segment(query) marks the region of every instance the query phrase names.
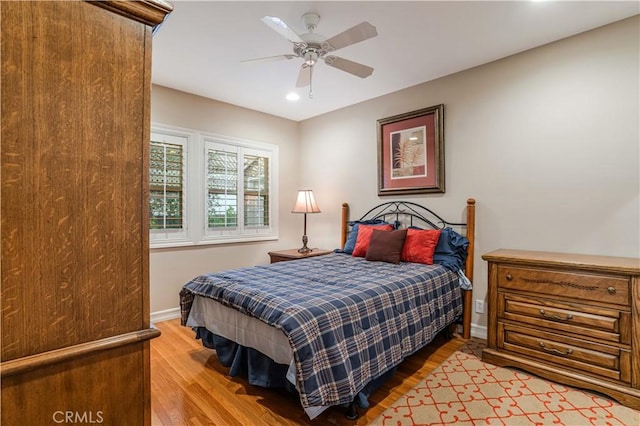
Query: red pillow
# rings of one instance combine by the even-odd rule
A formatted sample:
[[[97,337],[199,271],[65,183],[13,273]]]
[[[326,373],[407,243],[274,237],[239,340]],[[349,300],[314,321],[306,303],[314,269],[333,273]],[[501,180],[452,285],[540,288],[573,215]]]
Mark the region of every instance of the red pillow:
[[[375,225],[366,225],[360,224],[358,228],[357,240],[353,251],[351,256],[360,257],[365,257],[369,246],[372,233],[374,229],[389,231],[393,230],[393,226],[389,224]]]
[[[429,265],[433,265],[433,258],[440,234],[441,234],[441,230],[423,230],[408,228],[401,257],[401,260],[407,262],[421,263]]]

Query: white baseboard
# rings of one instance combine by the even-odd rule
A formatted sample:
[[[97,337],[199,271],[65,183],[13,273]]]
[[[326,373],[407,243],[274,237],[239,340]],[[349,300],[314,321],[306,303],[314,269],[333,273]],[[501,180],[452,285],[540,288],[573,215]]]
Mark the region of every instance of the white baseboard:
[[[151,323],[154,323],[180,318],[181,315],[179,307],[164,310],[150,313],[150,319]]]
[[[480,338],[486,340],[487,338],[487,328],[486,326],[482,326],[475,324],[471,324],[471,336],[473,337]]]

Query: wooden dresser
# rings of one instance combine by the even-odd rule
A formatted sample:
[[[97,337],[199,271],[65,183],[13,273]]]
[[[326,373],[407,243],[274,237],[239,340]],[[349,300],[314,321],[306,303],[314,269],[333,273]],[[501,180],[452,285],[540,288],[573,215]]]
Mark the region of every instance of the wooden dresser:
[[[498,365],[517,367],[554,381],[601,392],[632,408],[640,409],[640,323],[638,316],[640,309],[640,259],[514,250],[498,250],[482,256],[489,264],[488,311],[488,341],[482,357],[484,361]]]
[[[1,53],[1,280],[2,347],[1,352],[1,425],[75,424],[150,425],[150,379],[149,340],[161,334],[149,324],[148,159],[150,123],[151,57],[152,31],[173,7],[162,0],[139,1],[46,1],[0,2]]]

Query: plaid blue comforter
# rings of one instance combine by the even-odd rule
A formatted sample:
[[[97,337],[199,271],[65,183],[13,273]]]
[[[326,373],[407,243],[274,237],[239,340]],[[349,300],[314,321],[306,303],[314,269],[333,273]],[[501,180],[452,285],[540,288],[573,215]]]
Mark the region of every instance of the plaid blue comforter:
[[[182,324],[186,324],[194,295],[209,297],[282,330],[289,340],[294,354],[297,385],[303,407],[328,406],[351,402],[356,394],[369,382],[400,363],[403,359],[428,343],[443,329],[462,314],[462,298],[456,273],[437,265],[430,266],[412,263],[391,264],[382,262],[373,262],[343,254],[334,253],[329,255],[202,275],[187,283],[180,292]]]

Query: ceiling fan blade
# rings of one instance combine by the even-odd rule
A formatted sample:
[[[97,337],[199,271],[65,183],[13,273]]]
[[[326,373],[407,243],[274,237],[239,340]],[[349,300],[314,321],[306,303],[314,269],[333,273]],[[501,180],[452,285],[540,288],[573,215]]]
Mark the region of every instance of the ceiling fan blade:
[[[355,26],[326,40],[321,46],[327,51],[334,51],[345,47],[371,38],[377,36],[377,31],[375,26],[367,22],[363,22]]]
[[[297,82],[295,87],[302,87],[309,86],[311,81],[311,77],[312,67],[306,64],[303,64],[300,69]]]
[[[293,43],[305,44],[304,40],[285,23],[284,21],[277,17],[269,16],[265,16],[260,20],[272,29]]]
[[[297,55],[293,54],[284,54],[282,55],[278,55],[274,56],[251,59],[249,59],[240,61],[241,63],[254,62],[261,62],[277,60],[283,59],[287,59],[288,60],[297,57]]]
[[[362,78],[366,78],[372,74],[374,70],[374,68],[352,61],[340,57],[332,56],[328,56],[324,58],[326,64],[333,67],[344,71]]]

